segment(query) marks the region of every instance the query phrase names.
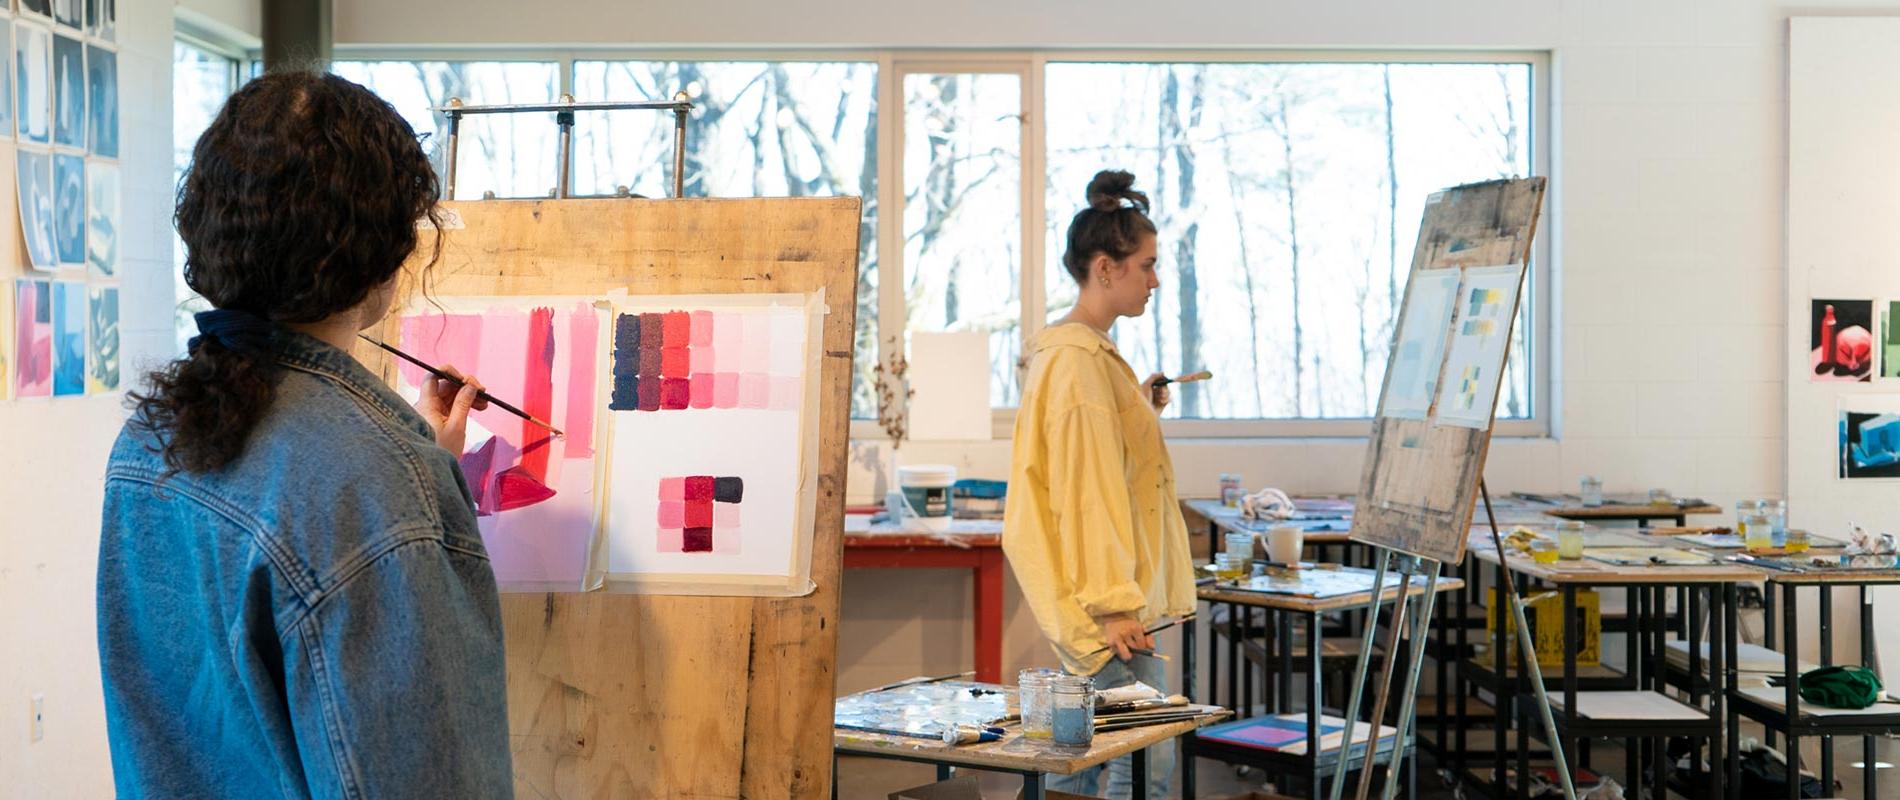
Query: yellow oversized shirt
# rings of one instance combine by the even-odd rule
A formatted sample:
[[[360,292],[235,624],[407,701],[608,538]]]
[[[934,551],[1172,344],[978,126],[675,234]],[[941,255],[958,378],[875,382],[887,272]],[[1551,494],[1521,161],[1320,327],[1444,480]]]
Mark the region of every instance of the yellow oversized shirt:
[[[1095,674],[1113,657],[1109,652],[1086,655],[1107,644],[1098,617],[1129,612],[1146,625],[1161,617],[1189,613],[1195,606],[1193,571],[1186,528],[1178,508],[1172,467],[1156,414],[1134,374],[1109,340],[1083,323],[1070,323],[1048,327],[1029,343],[1030,367],[1015,427],[1003,542],[1007,559],[1044,636],[1051,641],[1065,668],[1075,674]]]

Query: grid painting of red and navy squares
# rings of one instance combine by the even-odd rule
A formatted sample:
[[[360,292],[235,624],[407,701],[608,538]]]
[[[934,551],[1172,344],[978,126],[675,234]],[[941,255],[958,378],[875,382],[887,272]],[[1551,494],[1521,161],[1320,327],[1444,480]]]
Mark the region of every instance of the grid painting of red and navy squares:
[[[683,476],[662,478],[659,485],[657,550],[664,553],[708,553],[732,555],[740,553],[740,509],[744,494],[744,481],[737,476]]]

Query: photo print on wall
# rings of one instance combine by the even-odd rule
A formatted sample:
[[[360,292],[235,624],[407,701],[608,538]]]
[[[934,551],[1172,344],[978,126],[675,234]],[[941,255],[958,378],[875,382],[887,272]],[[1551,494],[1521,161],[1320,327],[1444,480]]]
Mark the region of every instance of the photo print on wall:
[[[1880,360],[1881,366],[1880,375],[1884,378],[1900,378],[1900,327],[1895,326],[1900,323],[1900,301],[1889,300],[1883,303],[1880,310],[1881,324],[1881,353]]]
[[[43,26],[20,22],[15,24],[14,48],[15,100],[15,114],[19,140],[23,142],[45,144],[51,141],[51,65],[52,33]]]
[[[88,120],[86,125],[88,150],[94,155],[115,158],[119,156],[119,120],[116,52],[93,45],[86,45],[87,103]]]
[[[85,160],[80,156],[55,152],[53,159],[55,245],[59,262],[65,265],[80,265],[86,262],[86,237]]]
[[[18,188],[21,223],[30,262],[38,270],[52,270],[58,268],[59,256],[55,245],[54,210],[51,157],[48,153],[25,149],[19,149],[16,158],[16,183]]]
[[[86,106],[84,54],[85,48],[80,40],[55,33],[52,49],[54,119],[53,138],[55,144],[77,148],[86,147]]]
[[[1837,476],[1842,479],[1900,479],[1900,395],[1856,395],[1842,398],[1839,408]]]
[[[60,24],[79,30],[84,24],[83,0],[52,0],[54,20]]]
[[[120,174],[117,164],[98,161],[87,162],[86,260],[93,275],[101,277],[111,277],[117,274],[119,254],[118,222],[120,217]]]
[[[111,42],[116,40],[116,0],[85,0],[86,18],[86,27],[89,34],[101,40]]]
[[[52,359],[51,284],[45,279],[22,278],[15,281],[15,328],[13,366],[16,398],[49,397],[52,393]]]
[[[89,312],[87,372],[87,393],[100,393],[116,391],[120,385],[118,288],[94,286],[89,289]]]
[[[1811,303],[1810,338],[1810,353],[1811,381],[1865,382],[1871,380],[1873,365],[1872,300],[1813,299]]]
[[[86,285],[77,282],[57,281],[52,284],[52,312],[51,316],[53,353],[52,366],[52,395],[57,396],[83,395],[85,391],[86,345],[86,328],[90,321],[87,304]]]
[[[12,137],[15,133],[14,121],[15,111],[14,93],[12,77],[15,59],[10,56],[0,58],[0,137]],[[0,41],[11,42],[14,23],[10,20],[0,19]]]

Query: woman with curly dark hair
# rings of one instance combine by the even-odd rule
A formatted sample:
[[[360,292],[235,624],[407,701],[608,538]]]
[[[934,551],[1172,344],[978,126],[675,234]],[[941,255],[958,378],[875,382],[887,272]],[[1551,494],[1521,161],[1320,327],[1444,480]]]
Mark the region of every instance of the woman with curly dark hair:
[[[216,309],[196,315],[199,332],[185,356],[150,375],[108,463],[97,588],[99,644],[114,775],[119,797],[507,797],[512,792],[498,593],[456,459],[478,386],[433,382],[413,410],[351,355],[355,334],[385,316],[403,264],[418,247],[418,226],[435,220],[439,184],[412,130],[390,106],[362,87],[331,75],[281,72],[252,81],[233,95],[198,142],[177,199],[176,223],[187,250],[186,281]]]

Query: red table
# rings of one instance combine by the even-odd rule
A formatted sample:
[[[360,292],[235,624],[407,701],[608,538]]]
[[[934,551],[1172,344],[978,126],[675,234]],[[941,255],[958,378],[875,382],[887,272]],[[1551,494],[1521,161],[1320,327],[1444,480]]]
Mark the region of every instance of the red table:
[[[1001,521],[958,521],[950,533],[934,534],[914,526],[871,525],[864,516],[847,516],[844,535],[843,568],[886,568],[971,569],[974,574],[974,641],[976,681],[1000,684],[1003,628],[1003,590],[1005,562],[1001,547]]]

